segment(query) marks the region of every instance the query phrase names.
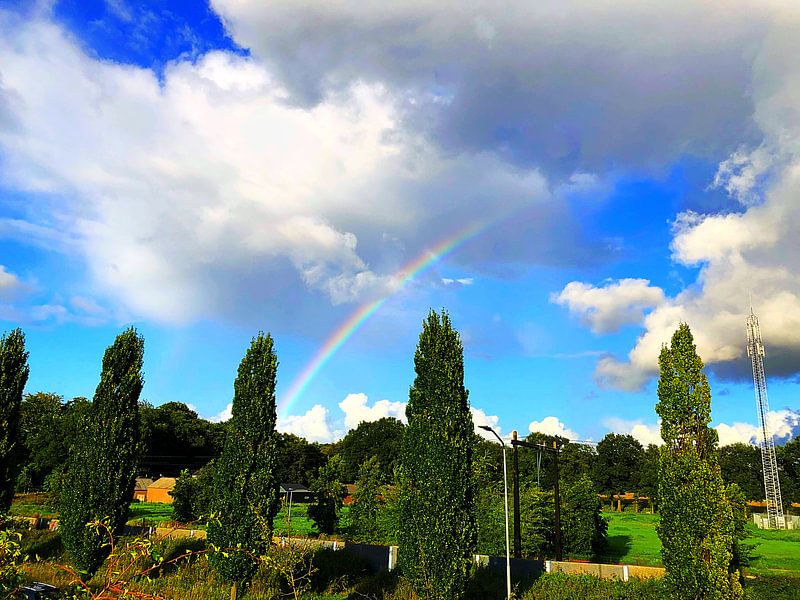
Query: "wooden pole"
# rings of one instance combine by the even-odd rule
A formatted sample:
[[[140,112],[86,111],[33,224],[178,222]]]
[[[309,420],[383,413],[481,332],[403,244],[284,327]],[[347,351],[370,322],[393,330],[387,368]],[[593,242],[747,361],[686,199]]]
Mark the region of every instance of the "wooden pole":
[[[513,492],[514,514],[514,558],[521,558],[521,527],[520,508],[519,485],[518,446],[517,448],[517,432],[515,429],[512,433],[513,463]]]

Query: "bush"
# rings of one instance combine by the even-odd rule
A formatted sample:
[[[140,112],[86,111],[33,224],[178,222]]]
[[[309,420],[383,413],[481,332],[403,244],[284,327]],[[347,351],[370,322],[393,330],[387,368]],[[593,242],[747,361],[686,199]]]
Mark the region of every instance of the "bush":
[[[31,557],[37,557],[40,559],[54,559],[62,556],[64,551],[60,533],[56,531],[42,530],[37,530],[31,529],[22,536],[21,547],[22,553]]]
[[[368,564],[360,557],[346,549],[337,551],[330,549],[322,549],[315,552],[311,558],[314,570],[311,581],[311,587],[312,591],[334,593],[346,591],[354,586],[369,574]]]
[[[618,580],[602,580],[596,577],[588,575],[568,575],[560,573],[543,574],[527,592],[521,596],[522,600],[662,600],[669,595],[661,579],[641,580],[632,579],[627,582],[622,582]]]

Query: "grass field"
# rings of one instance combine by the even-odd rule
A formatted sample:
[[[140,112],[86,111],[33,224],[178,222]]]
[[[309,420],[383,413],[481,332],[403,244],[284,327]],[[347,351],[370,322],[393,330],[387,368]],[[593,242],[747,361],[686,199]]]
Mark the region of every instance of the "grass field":
[[[655,528],[659,516],[642,513],[637,514],[628,512],[624,513],[607,512],[603,514],[609,521],[608,537],[610,549],[604,559],[608,562],[657,566],[661,564],[660,543]],[[751,523],[747,525],[749,536],[743,543],[750,548],[750,563],[745,572],[756,575],[781,574],[800,574],[800,531],[776,531],[760,530]]]

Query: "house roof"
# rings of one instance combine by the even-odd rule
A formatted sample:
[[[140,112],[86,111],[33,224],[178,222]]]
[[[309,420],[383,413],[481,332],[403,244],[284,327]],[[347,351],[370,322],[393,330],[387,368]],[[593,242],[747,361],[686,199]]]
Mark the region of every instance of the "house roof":
[[[176,482],[176,478],[170,477],[161,477],[153,483],[149,485],[147,489],[166,489],[170,490],[174,488]]]
[[[292,492],[309,492],[310,490],[305,486],[301,484],[297,483],[280,483],[280,489],[281,493]]]
[[[153,480],[148,478],[136,478],[135,483],[135,491],[142,491],[147,489],[147,487],[153,483]]]

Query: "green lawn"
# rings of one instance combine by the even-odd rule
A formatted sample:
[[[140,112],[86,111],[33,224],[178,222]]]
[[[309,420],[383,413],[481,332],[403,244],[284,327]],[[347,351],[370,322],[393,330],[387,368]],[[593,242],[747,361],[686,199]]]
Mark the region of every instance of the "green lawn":
[[[655,528],[659,516],[642,513],[637,514],[628,512],[623,513],[607,512],[603,514],[609,521],[608,537],[609,541],[609,550],[604,559],[610,562],[647,565],[661,565],[660,544]],[[754,524],[748,523],[747,530],[750,535],[743,543],[752,548],[750,565],[744,571],[754,575],[785,574],[800,574],[800,530],[786,531],[759,530]]]
[[[604,512],[603,516],[609,521],[608,538],[609,542],[609,550],[603,558],[609,562],[655,566],[661,566],[660,542],[655,527],[659,516],[645,513],[635,513],[625,512],[621,513],[611,512]]]
[[[132,502],[129,509],[128,524],[133,525],[158,526],[163,523],[172,521],[172,504],[141,502]]]

